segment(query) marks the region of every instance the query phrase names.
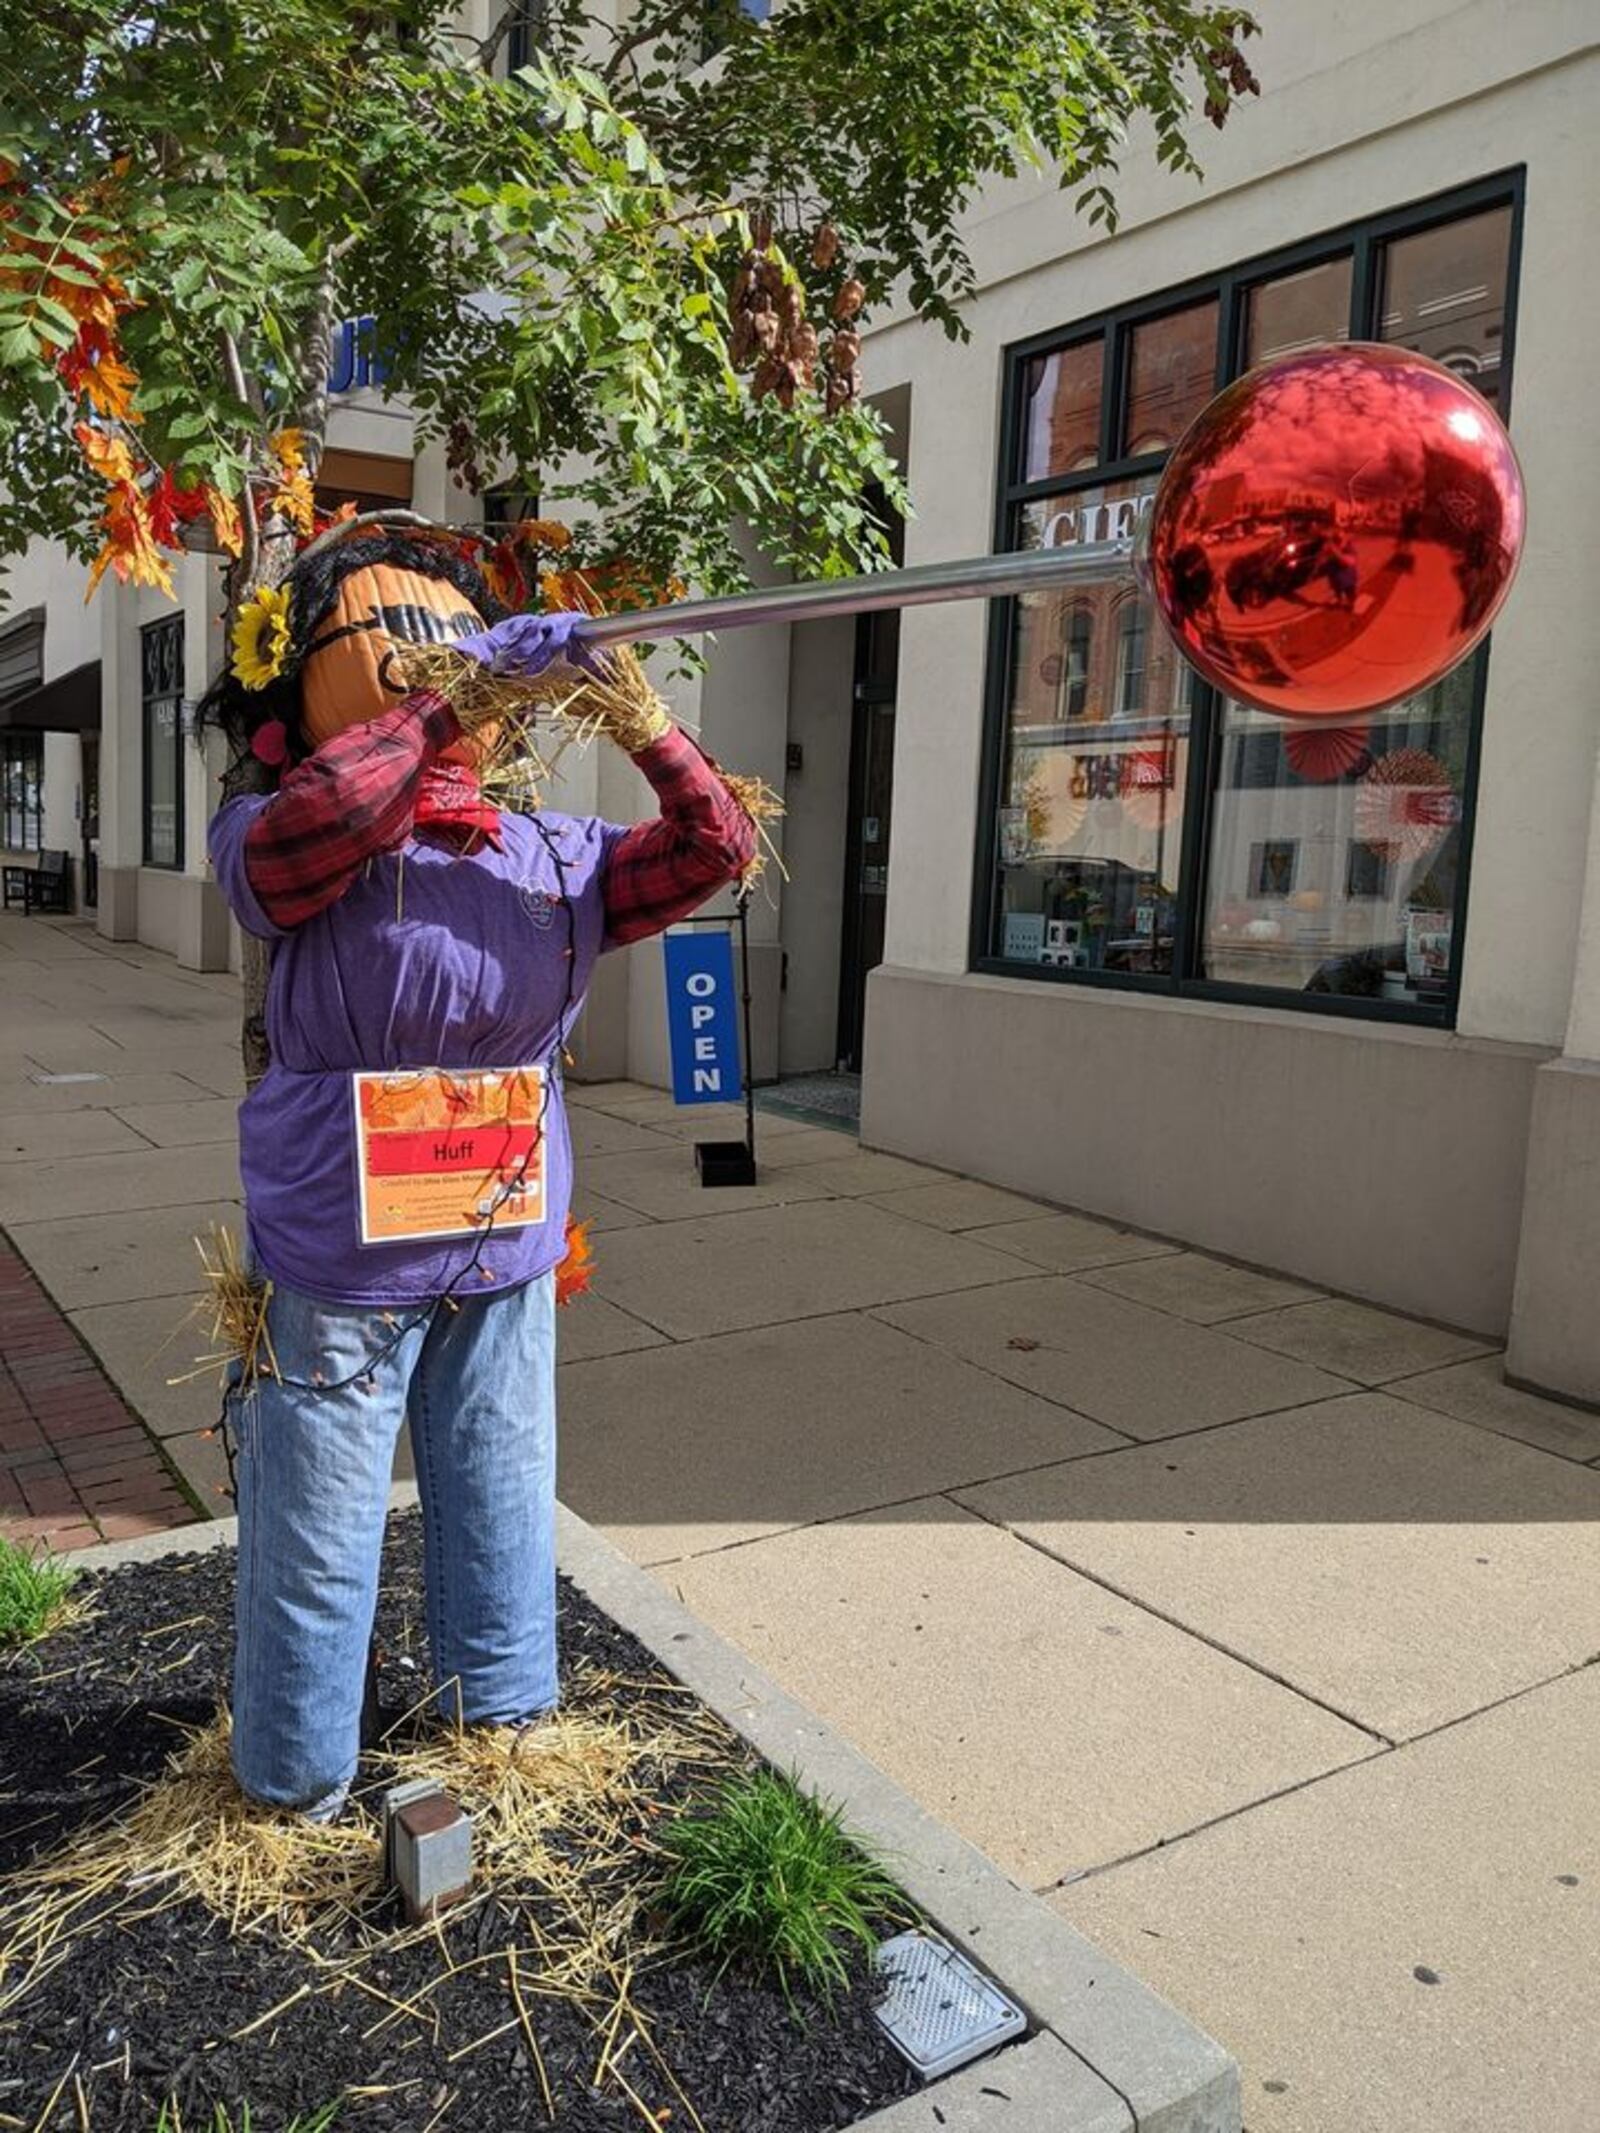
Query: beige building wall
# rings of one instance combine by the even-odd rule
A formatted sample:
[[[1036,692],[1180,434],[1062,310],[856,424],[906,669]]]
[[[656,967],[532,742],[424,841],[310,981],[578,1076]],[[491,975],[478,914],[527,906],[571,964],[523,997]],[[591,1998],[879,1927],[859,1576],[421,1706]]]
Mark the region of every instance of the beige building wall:
[[[1253,55],[1265,92],[1205,147],[1203,188],[1161,173],[1147,154],[1130,156],[1120,188],[1121,234],[1097,242],[1052,190],[1017,185],[989,203],[972,231],[981,287],[963,347],[902,321],[872,336],[866,355],[871,386],[910,388],[916,435],[939,443],[910,457],[917,516],[907,529],[908,563],[979,553],[991,544],[1005,345],[1521,163],[1527,168],[1511,426],[1528,477],[1531,531],[1521,578],[1492,644],[1458,1031],[1448,1033],[1193,1001],[1179,1002],[968,973],[986,644],[984,615],[973,605],[913,610],[903,627],[886,963],[870,983],[863,1123],[867,1140],[1489,1333],[1510,1326],[1538,1064],[1565,1045],[1600,1054],[1600,966],[1579,968],[1579,929],[1600,940],[1600,856],[1591,852],[1600,697],[1600,606],[1586,589],[1600,507],[1600,439],[1586,417],[1592,349],[1600,343],[1591,122],[1600,94],[1599,18],[1591,5],[1365,5],[1314,11],[1275,0]],[[1583,1326],[1587,1358],[1573,1352],[1583,1313],[1567,1308],[1564,1337],[1512,1349],[1527,1379],[1600,1400],[1600,1338]],[[1600,1270],[1600,1222],[1580,1241],[1563,1215],[1542,1247],[1540,1291],[1556,1263],[1591,1290]],[[1560,1115],[1564,1155],[1600,1164],[1600,1119],[1583,1142],[1568,1089]]]

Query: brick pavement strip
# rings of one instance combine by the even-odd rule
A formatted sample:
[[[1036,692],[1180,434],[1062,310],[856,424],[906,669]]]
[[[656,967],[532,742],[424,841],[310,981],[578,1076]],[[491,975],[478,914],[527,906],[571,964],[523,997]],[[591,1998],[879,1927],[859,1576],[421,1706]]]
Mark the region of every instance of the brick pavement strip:
[[[41,1542],[59,1551],[160,1531],[192,1522],[196,1514],[151,1435],[123,1400],[7,1238],[0,1232],[0,1531],[26,1545]]]

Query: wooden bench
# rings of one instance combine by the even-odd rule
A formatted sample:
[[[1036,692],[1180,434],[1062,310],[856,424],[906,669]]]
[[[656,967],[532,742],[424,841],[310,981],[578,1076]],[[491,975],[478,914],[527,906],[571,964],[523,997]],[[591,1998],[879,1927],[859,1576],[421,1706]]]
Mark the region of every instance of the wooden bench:
[[[38,910],[67,912],[70,907],[70,862],[66,851],[41,851],[36,867],[8,866],[4,869],[3,906],[7,910],[19,903],[25,914]]]

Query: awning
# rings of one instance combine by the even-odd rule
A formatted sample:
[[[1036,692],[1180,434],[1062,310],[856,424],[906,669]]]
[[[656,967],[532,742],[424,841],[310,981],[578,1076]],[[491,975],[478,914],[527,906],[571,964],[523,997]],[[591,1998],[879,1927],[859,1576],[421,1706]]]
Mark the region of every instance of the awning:
[[[99,731],[101,724],[101,665],[98,660],[87,662],[39,686],[0,702],[0,730],[75,732]]]

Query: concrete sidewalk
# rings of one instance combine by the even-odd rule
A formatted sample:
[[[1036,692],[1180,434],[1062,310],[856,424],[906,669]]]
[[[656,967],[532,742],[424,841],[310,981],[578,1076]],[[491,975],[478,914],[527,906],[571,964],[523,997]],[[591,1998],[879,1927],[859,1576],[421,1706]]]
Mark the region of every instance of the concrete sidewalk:
[[[1506,1389],[1493,1346],[857,1147],[847,1135],[783,1117],[761,1120],[762,1182],[751,1191],[701,1191],[687,1144],[722,1127],[643,1088],[616,1084],[573,1091],[582,1208],[596,1224],[597,1289],[564,1316],[562,1496],[929,1806],[1241,2056],[1251,2133],[1596,2133],[1600,2118],[1600,1520],[1600,1420]],[[239,1216],[230,1101],[238,1086],[232,984],[40,918],[0,922],[0,1221],[203,1503],[218,1507],[213,1386],[169,1387],[194,1352],[195,1231]]]

